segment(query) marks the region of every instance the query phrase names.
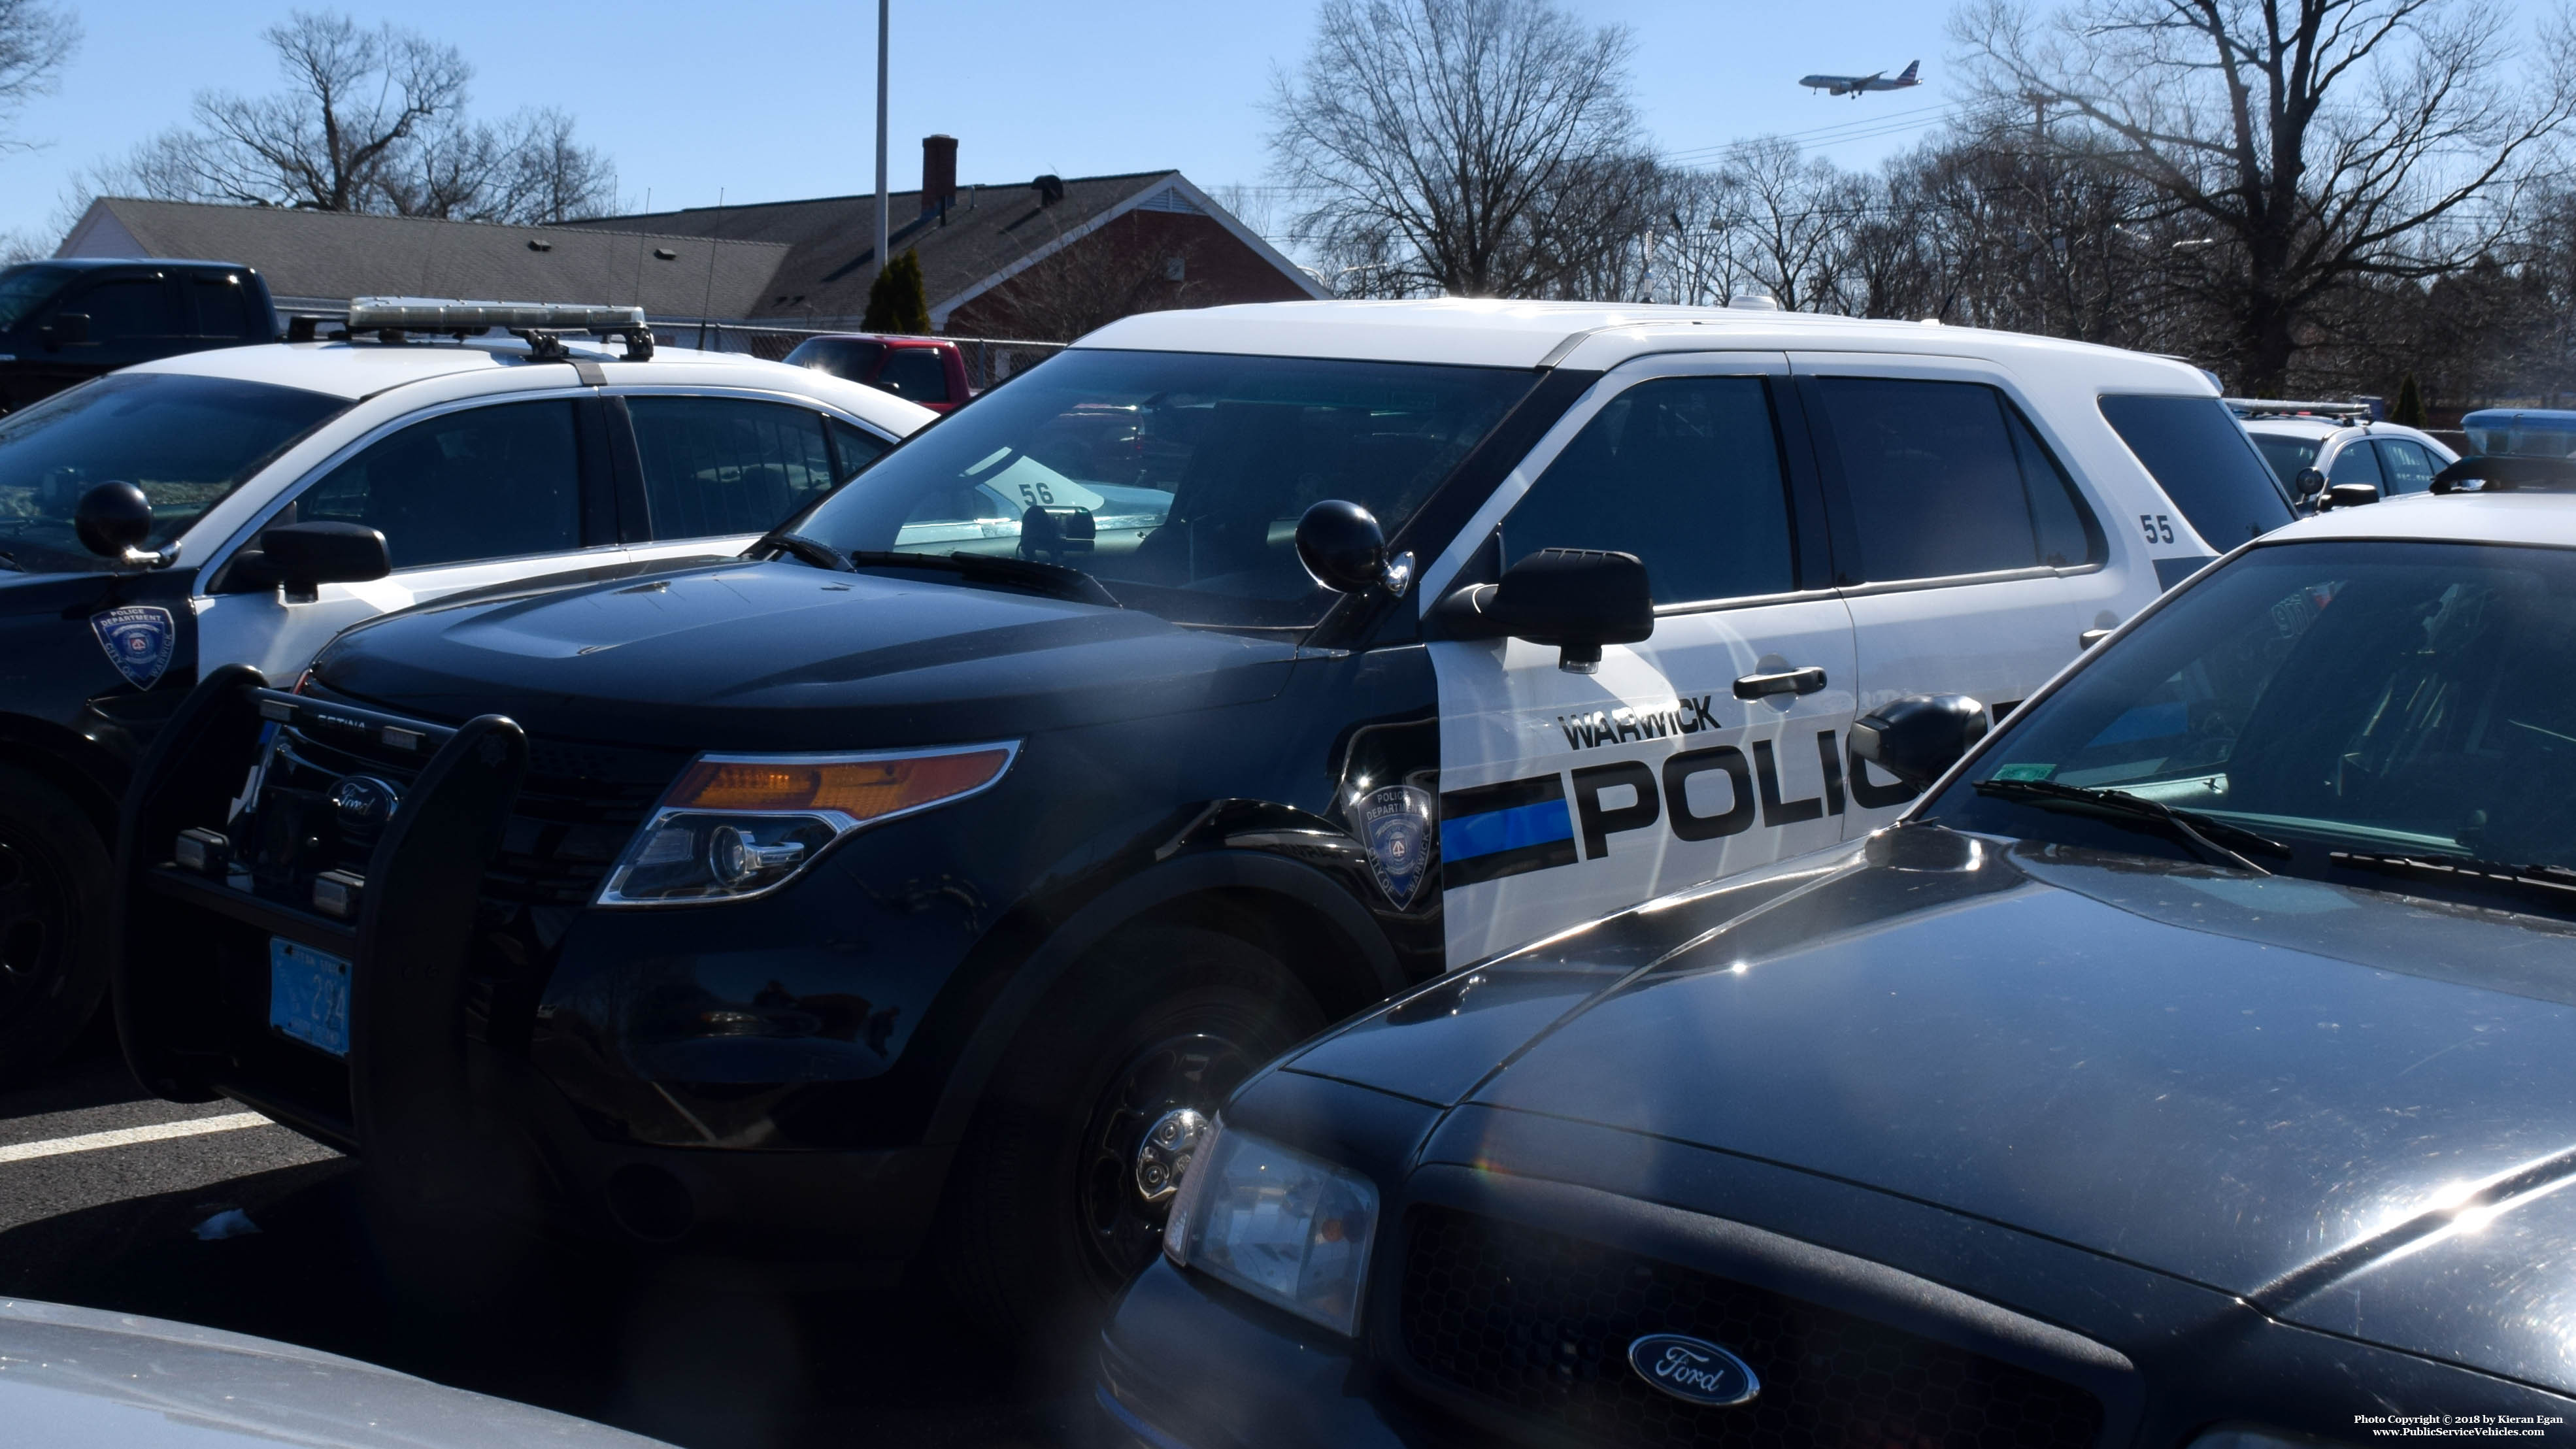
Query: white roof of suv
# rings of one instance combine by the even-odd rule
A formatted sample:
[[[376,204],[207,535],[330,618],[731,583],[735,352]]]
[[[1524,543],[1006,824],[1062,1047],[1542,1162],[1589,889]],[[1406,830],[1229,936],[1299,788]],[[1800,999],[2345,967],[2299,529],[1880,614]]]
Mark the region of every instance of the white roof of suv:
[[[2097,384],[2216,397],[2219,392],[2208,373],[2181,361],[2091,344],[1980,329],[1775,310],[1474,299],[1260,303],[1140,314],[1113,322],[1079,340],[1077,347],[1314,357],[1518,367],[1553,365],[1605,369],[1640,354],[1717,348],[1972,356],[2003,363],[2019,355],[2035,365],[2080,354]]]

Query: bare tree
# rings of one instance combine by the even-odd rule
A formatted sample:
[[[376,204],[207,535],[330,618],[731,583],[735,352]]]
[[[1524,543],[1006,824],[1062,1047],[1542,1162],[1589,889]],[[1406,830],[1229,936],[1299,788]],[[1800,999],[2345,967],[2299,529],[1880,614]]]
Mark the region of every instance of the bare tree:
[[[1971,58],[1972,79],[1990,102],[2053,110],[2070,122],[2043,132],[2053,143],[2090,150],[2096,162],[2151,186],[2207,233],[2203,285],[2227,318],[2234,385],[2259,392],[2280,390],[2319,310],[2334,289],[2372,279],[2419,279],[2445,273],[2490,250],[2511,230],[2513,201],[2576,110],[2576,55],[2562,18],[2536,51],[2527,83],[2509,74],[2506,17],[2487,0],[2081,0],[2043,21],[2020,0],[1975,0],[1953,16],[1952,34]]]
[[[1576,258],[1622,242],[1650,215],[1623,199],[1604,226],[1602,183],[1637,180],[1639,141],[1624,68],[1633,44],[1623,27],[1589,29],[1547,0],[1324,0],[1312,48],[1296,77],[1274,76],[1271,147],[1278,177],[1313,198],[1294,235],[1322,256],[1370,256],[1373,292],[1427,291],[1470,296],[1529,296],[1563,291]],[[1597,211],[1588,219],[1577,192]]]
[[[457,49],[389,23],[370,30],[337,13],[298,12],[262,33],[277,54],[287,87],[258,98],[208,91],[194,101],[195,126],[172,130],[145,143],[123,161],[96,168],[75,183],[87,195],[121,193],[160,198],[515,222],[555,221],[604,212],[615,204],[615,170],[599,152],[573,143],[571,118],[555,110],[523,111],[496,125],[472,121],[464,114],[472,68]]]
[[[68,11],[59,10],[45,0],[0,0],[0,149],[28,149],[32,145],[14,135],[14,124],[28,102],[55,89],[61,69],[76,49],[82,35],[78,22]]]
[[[1153,234],[1140,214],[1130,211],[1078,236],[1059,230],[1057,248],[1001,285],[991,305],[1005,317],[1009,333],[1033,340],[1069,341],[1121,317],[1140,312],[1187,307],[1202,285],[1193,275],[1197,247],[1185,238]]]

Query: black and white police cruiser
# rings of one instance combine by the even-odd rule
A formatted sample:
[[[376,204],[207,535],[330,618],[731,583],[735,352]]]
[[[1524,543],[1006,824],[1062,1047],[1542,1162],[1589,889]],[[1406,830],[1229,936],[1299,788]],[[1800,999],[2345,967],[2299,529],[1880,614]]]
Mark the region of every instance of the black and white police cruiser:
[[[230,1095],[365,1158],[412,1202],[472,1202],[633,1242],[779,1255],[838,1254],[892,1274],[934,1238],[969,1300],[1007,1323],[1112,1290],[1151,1257],[1189,1143],[1168,1112],[1205,1109],[1287,1044],[1408,984],[1678,886],[1839,844],[1887,822],[1914,791],[1851,760],[1854,712],[1915,692],[2017,700],[2215,553],[2291,520],[2290,505],[2201,371],[2137,353],[1957,329],[1740,311],[1447,301],[1262,305],[1129,317],[977,400],[731,561],[393,614],[343,633],[290,693],[248,668],[208,677],[146,766],[127,819],[120,1026],[140,1078],[175,1099]]]
[[[339,341],[299,321],[295,341],[201,352],[135,365],[0,420],[0,1072],[48,1061],[94,1008],[106,980],[105,916],[117,804],[139,752],[204,669],[241,662],[286,681],[338,630],[391,609],[547,574],[616,574],[683,556],[732,553],[935,417],[921,407],[811,371],[739,357],[656,348],[638,308],[360,298]]]

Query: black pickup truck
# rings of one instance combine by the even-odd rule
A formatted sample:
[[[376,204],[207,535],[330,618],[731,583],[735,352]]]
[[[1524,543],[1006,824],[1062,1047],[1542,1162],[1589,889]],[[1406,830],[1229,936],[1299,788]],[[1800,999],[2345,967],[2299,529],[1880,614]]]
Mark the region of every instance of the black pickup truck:
[[[88,379],[131,364],[187,352],[278,340],[278,323],[267,284],[254,268],[231,262],[118,258],[75,258],[32,262],[0,270],[0,408],[14,410]]]

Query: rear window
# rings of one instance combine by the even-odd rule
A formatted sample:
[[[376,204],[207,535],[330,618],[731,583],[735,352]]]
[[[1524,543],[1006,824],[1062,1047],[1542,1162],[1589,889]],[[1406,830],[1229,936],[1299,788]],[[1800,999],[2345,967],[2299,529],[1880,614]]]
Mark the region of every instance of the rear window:
[[[2103,415],[2203,540],[2220,552],[2291,522],[2294,516],[2288,499],[2233,414],[2216,398],[2138,395],[2104,395],[2099,403]]]
[[[784,360],[791,365],[803,366],[851,381],[865,381],[870,370],[886,350],[883,343],[858,339],[820,337],[807,340],[788,353]]]

